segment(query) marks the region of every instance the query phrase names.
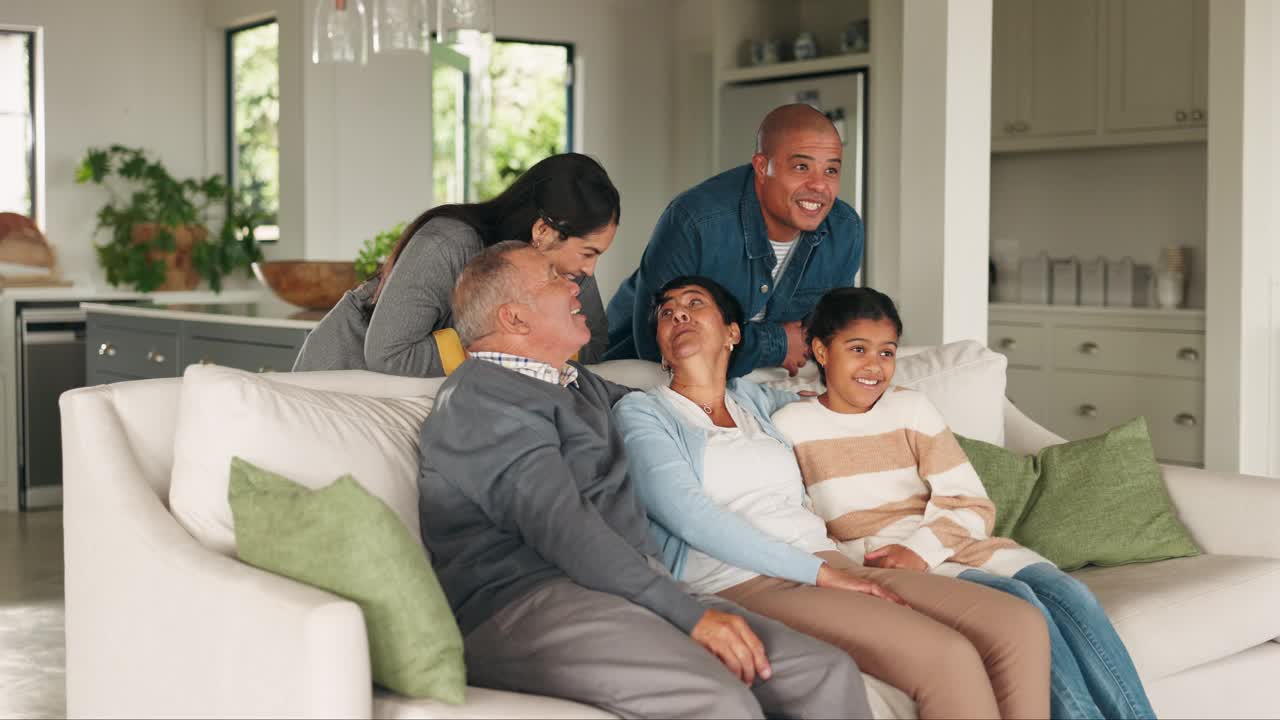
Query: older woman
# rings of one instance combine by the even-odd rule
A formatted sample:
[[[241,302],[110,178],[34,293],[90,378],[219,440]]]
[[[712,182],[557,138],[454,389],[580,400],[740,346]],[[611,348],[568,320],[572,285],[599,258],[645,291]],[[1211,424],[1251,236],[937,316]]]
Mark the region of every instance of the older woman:
[[[647,509],[669,570],[695,592],[713,593],[845,649],[865,671],[906,692],[917,704],[920,717],[1047,717],[1049,708],[1049,646],[1045,622],[1034,607],[1008,595],[947,577],[856,565],[839,553],[827,535],[824,521],[807,508],[801,475],[791,448],[769,421],[773,411],[798,398],[742,380],[726,381],[730,357],[741,336],[742,311],[735,299],[711,279],[683,276],[668,283],[654,297],[653,329],[671,383],[648,392],[629,394],[613,409],[626,445],[632,478]]]

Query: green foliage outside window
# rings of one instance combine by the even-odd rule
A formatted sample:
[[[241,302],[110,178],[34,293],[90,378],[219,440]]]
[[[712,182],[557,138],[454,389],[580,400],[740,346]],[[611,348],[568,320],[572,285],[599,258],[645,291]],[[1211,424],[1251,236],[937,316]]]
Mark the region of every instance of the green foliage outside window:
[[[565,75],[568,56],[566,47],[515,42],[494,42],[489,71],[492,85],[492,105],[490,126],[486,128],[488,148],[486,167],[476,187],[477,199],[484,200],[494,197],[531,166],[549,155],[566,151],[567,121]]]
[[[262,215],[264,224],[277,225],[279,208],[279,23],[271,23],[233,32],[232,38],[232,78],[236,156],[236,186],[249,203]]]

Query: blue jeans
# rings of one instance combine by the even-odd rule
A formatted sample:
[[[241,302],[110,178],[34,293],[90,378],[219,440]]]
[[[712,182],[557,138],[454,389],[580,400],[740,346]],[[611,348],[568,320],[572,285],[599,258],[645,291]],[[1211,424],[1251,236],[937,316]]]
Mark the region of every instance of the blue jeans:
[[[1051,658],[1051,716],[1054,720],[1069,718],[1121,718],[1150,719],[1155,715],[1127,650],[1095,598],[1085,585],[1048,563],[1038,563],[1023,569],[1010,578],[975,569],[962,571],[960,578],[1000,590],[1029,602],[1045,616],[1050,636]]]

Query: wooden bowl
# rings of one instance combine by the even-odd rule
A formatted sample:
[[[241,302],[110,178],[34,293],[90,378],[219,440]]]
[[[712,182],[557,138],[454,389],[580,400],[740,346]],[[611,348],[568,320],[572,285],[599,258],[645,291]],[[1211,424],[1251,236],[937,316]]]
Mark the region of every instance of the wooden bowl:
[[[294,260],[276,260],[253,263],[253,270],[259,281],[272,290],[277,297],[292,305],[309,310],[329,310],[342,298],[344,293],[360,284],[354,262]]]

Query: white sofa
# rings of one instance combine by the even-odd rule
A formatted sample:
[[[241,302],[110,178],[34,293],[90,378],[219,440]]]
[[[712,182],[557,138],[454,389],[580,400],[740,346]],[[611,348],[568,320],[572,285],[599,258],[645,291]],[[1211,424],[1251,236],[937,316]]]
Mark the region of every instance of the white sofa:
[[[613,717],[598,709],[558,699],[469,688],[467,704],[458,707],[394,695],[372,686],[364,624],[358,606],[328,593],[260,570],[206,548],[178,523],[167,507],[182,378],[112,384],[70,391],[61,400],[64,459],[67,707],[70,717],[247,716],[447,718]],[[1272,685],[1280,670],[1280,480],[1164,466],[1164,478],[1178,513],[1205,555],[1150,564],[1080,570],[1075,574],[1095,591],[1129,647],[1160,717],[1280,717],[1280,697]],[[963,431],[981,421],[979,404],[994,408],[1005,447],[1027,453],[1061,440],[1030,421],[1003,398],[1003,358],[998,358],[998,388],[969,380],[937,384],[928,391],[953,426]],[[387,377],[357,372],[282,374],[271,381],[349,393],[379,395]],[[910,717],[915,707],[897,690],[874,682],[872,692],[877,717]],[[945,377],[964,363],[945,353],[915,365],[915,374]],[[615,377],[636,386],[647,376],[630,365]],[[975,345],[967,350],[991,368],[994,356]],[[783,375],[763,373],[760,378],[787,385]],[[439,381],[413,381],[432,394]]]

